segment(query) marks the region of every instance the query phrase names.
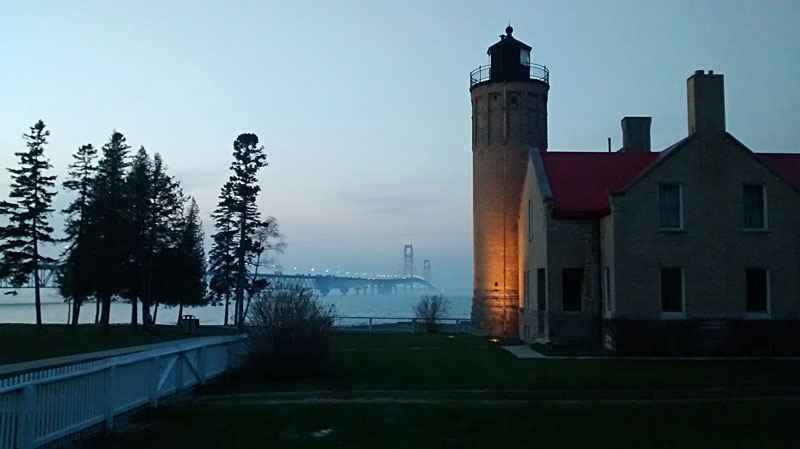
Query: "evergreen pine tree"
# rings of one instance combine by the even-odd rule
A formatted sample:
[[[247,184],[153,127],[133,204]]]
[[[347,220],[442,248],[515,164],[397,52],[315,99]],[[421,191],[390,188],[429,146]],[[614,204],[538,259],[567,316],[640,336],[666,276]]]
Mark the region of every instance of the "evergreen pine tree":
[[[178,321],[182,315],[184,306],[199,306],[208,303],[204,278],[205,270],[205,255],[203,247],[203,234],[199,208],[192,198],[183,218],[178,241],[176,246],[162,251],[158,254],[154,276],[154,297],[162,303],[172,306],[178,306]]]
[[[48,217],[52,212],[51,203],[56,191],[52,190],[56,176],[45,174],[52,166],[44,156],[44,147],[50,134],[43,121],[39,120],[30,130],[30,134],[22,134],[26,142],[27,150],[14,153],[19,159],[19,167],[7,169],[13,176],[9,195],[10,201],[0,203],[0,214],[8,216],[8,224],[0,229],[0,252],[0,277],[8,278],[14,286],[19,286],[26,282],[32,273],[35,293],[36,326],[41,326],[41,306],[39,268],[44,263],[55,263],[54,259],[44,256],[40,252],[41,244],[55,242],[51,234],[53,230],[48,223]]]
[[[102,303],[100,322],[105,325],[109,325],[111,302],[112,298],[123,293],[126,286],[125,272],[127,267],[126,260],[129,250],[130,225],[128,218],[128,197],[125,179],[128,165],[128,151],[130,147],[122,133],[114,131],[109,140],[102,148],[102,157],[98,164],[97,172],[91,190],[91,201],[88,208],[87,225],[87,244],[92,255],[92,292]]]
[[[219,202],[212,215],[216,232],[212,237],[213,243],[209,256],[210,271],[212,275],[209,286],[214,301],[223,301],[225,305],[224,324],[228,326],[229,318],[229,308],[231,292],[235,284],[235,268],[236,228],[234,218],[235,203],[232,190],[232,184],[229,180],[223,185],[219,198]]]
[[[152,323],[150,308],[153,297],[154,271],[157,271],[157,260],[162,252],[172,252],[179,244],[183,222],[182,212],[184,201],[178,182],[168,175],[161,156],[156,153],[151,160],[142,146],[134,157],[127,177],[128,213],[131,234],[129,239],[130,245],[127,260],[127,284],[124,295],[131,303],[131,323],[135,328],[138,324],[138,303],[141,302],[143,323],[146,326]]]
[[[67,215],[65,227],[66,240],[68,244],[64,261],[58,275],[58,286],[60,294],[72,301],[72,325],[78,325],[81,305],[91,294],[91,254],[88,250],[86,240],[88,209],[91,199],[91,189],[96,170],[94,160],[97,155],[97,150],[90,144],[80,146],[73,156],[73,163],[68,166],[68,172],[69,178],[62,184],[65,188],[76,193],[77,197],[62,212]]]
[[[257,174],[259,169],[267,165],[263,146],[259,146],[259,140],[255,134],[245,133],[239,135],[234,142],[234,159],[231,165],[233,173],[231,177],[232,193],[235,202],[234,206],[235,222],[238,238],[236,250],[236,282],[235,286],[236,314],[235,322],[241,330],[244,325],[243,315],[244,297],[248,282],[247,268],[254,251],[254,246],[251,237],[260,224],[260,216],[256,202],[260,187],[257,182]]]
[[[151,219],[148,230],[148,250],[144,265],[145,269],[145,275],[141,298],[143,305],[143,310],[146,324],[154,323],[149,313],[154,294],[154,273],[158,270],[156,260],[162,252],[175,248],[179,244],[184,226],[184,220],[183,211],[186,200],[183,195],[179,182],[167,173],[167,169],[159,153],[153,155],[152,194],[151,200],[152,208]]]
[[[128,282],[124,291],[124,295],[129,301],[131,305],[131,324],[134,328],[138,327],[138,301],[147,285],[148,273],[147,261],[153,249],[151,239],[154,208],[152,202],[154,187],[152,183],[153,179],[153,169],[151,161],[144,147],[140,148],[133,158],[126,179],[126,193],[128,200],[127,220],[129,221],[131,233],[126,241],[131,243],[126,249],[129,254],[125,259],[125,278]]]

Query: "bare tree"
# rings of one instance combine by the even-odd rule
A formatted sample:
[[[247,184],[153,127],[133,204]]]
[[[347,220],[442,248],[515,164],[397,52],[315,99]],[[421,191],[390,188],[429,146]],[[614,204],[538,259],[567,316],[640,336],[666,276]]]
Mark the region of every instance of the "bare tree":
[[[293,378],[325,374],[328,368],[331,349],[330,335],[332,330],[334,315],[333,306],[326,306],[318,299],[311,289],[295,286],[283,288],[268,288],[254,298],[250,317],[248,319],[250,337],[248,352],[244,369],[246,375],[262,378],[266,377]]]
[[[273,217],[269,217],[257,228],[251,237],[255,259],[252,263],[253,269],[252,279],[247,292],[247,302],[244,310],[243,317],[246,321],[252,298],[262,292],[270,284],[264,279],[259,279],[259,270],[262,265],[265,266],[273,262],[273,258],[269,257],[269,252],[278,253],[282,253],[286,246],[283,236],[279,231],[277,220]]]
[[[415,305],[414,310],[416,317],[422,321],[428,333],[434,333],[438,332],[438,327],[440,320],[446,315],[449,302],[443,295],[434,295],[430,296],[426,295],[421,297],[420,301]]]

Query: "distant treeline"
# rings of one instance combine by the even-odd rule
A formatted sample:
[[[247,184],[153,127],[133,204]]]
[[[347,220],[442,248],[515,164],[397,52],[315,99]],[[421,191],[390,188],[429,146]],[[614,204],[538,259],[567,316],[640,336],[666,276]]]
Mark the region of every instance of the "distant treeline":
[[[7,225],[0,227],[0,277],[19,287],[34,277],[36,324],[41,325],[41,310],[39,268],[44,264],[60,264],[56,281],[61,295],[71,303],[71,323],[77,326],[82,304],[91,298],[96,301],[95,322],[108,325],[113,300],[123,300],[131,303],[131,325],[138,328],[139,305],[144,327],[154,324],[159,304],[179,307],[179,318],[184,307],[225,302],[225,325],[229,323],[229,303],[234,300],[233,324],[243,326],[251,298],[267,286],[254,278],[259,266],[265,264],[269,251],[282,251],[284,245],[275,218],[261,219],[256,203],[258,193],[257,172],[266,165],[266,155],[255,134],[241,134],[234,142],[230,178],[221,188],[219,203],[213,213],[215,231],[208,263],[212,277],[207,289],[204,276],[207,269],[200,212],[194,199],[183,194],[179,181],[169,174],[159,153],[149,155],[143,146],[132,156],[124,134],[114,131],[99,153],[92,144],[81,145],[74,153],[63,188],[72,192],[76,197],[61,213],[66,215],[63,239],[56,239],[48,220],[54,210],[51,205],[56,192],[56,176],[50,174],[52,166],[43,153],[50,133],[41,119],[23,137],[27,149],[14,153],[19,159],[18,165],[8,169],[12,179],[8,201],[0,201],[0,214],[7,217]],[[42,255],[42,244],[66,243],[58,260]]]

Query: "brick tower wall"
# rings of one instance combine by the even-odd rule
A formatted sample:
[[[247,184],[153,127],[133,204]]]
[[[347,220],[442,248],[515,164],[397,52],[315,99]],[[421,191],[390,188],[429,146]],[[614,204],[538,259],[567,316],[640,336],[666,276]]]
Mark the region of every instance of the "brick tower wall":
[[[472,107],[474,276],[474,290],[471,316],[475,332],[482,335],[518,337],[519,293],[519,274],[517,217],[530,148],[547,149],[547,104],[548,84],[536,80],[507,82],[487,82],[476,85],[471,89]]]

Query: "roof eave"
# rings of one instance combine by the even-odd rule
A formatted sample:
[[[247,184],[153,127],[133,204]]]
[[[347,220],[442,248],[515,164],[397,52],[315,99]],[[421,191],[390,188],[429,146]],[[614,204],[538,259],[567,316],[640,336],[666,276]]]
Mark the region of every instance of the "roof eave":
[[[529,153],[531,161],[533,165],[534,171],[542,199],[546,201],[553,201],[553,196],[550,184],[540,150],[534,147],[529,147]]]
[[[754,152],[728,132],[725,132],[725,135],[728,140],[736,146],[750,154],[757,162],[780,179],[786,184],[790,186],[794,190],[800,193],[800,186],[797,186],[785,177],[780,173],[775,170],[756,155],[758,154]]]

